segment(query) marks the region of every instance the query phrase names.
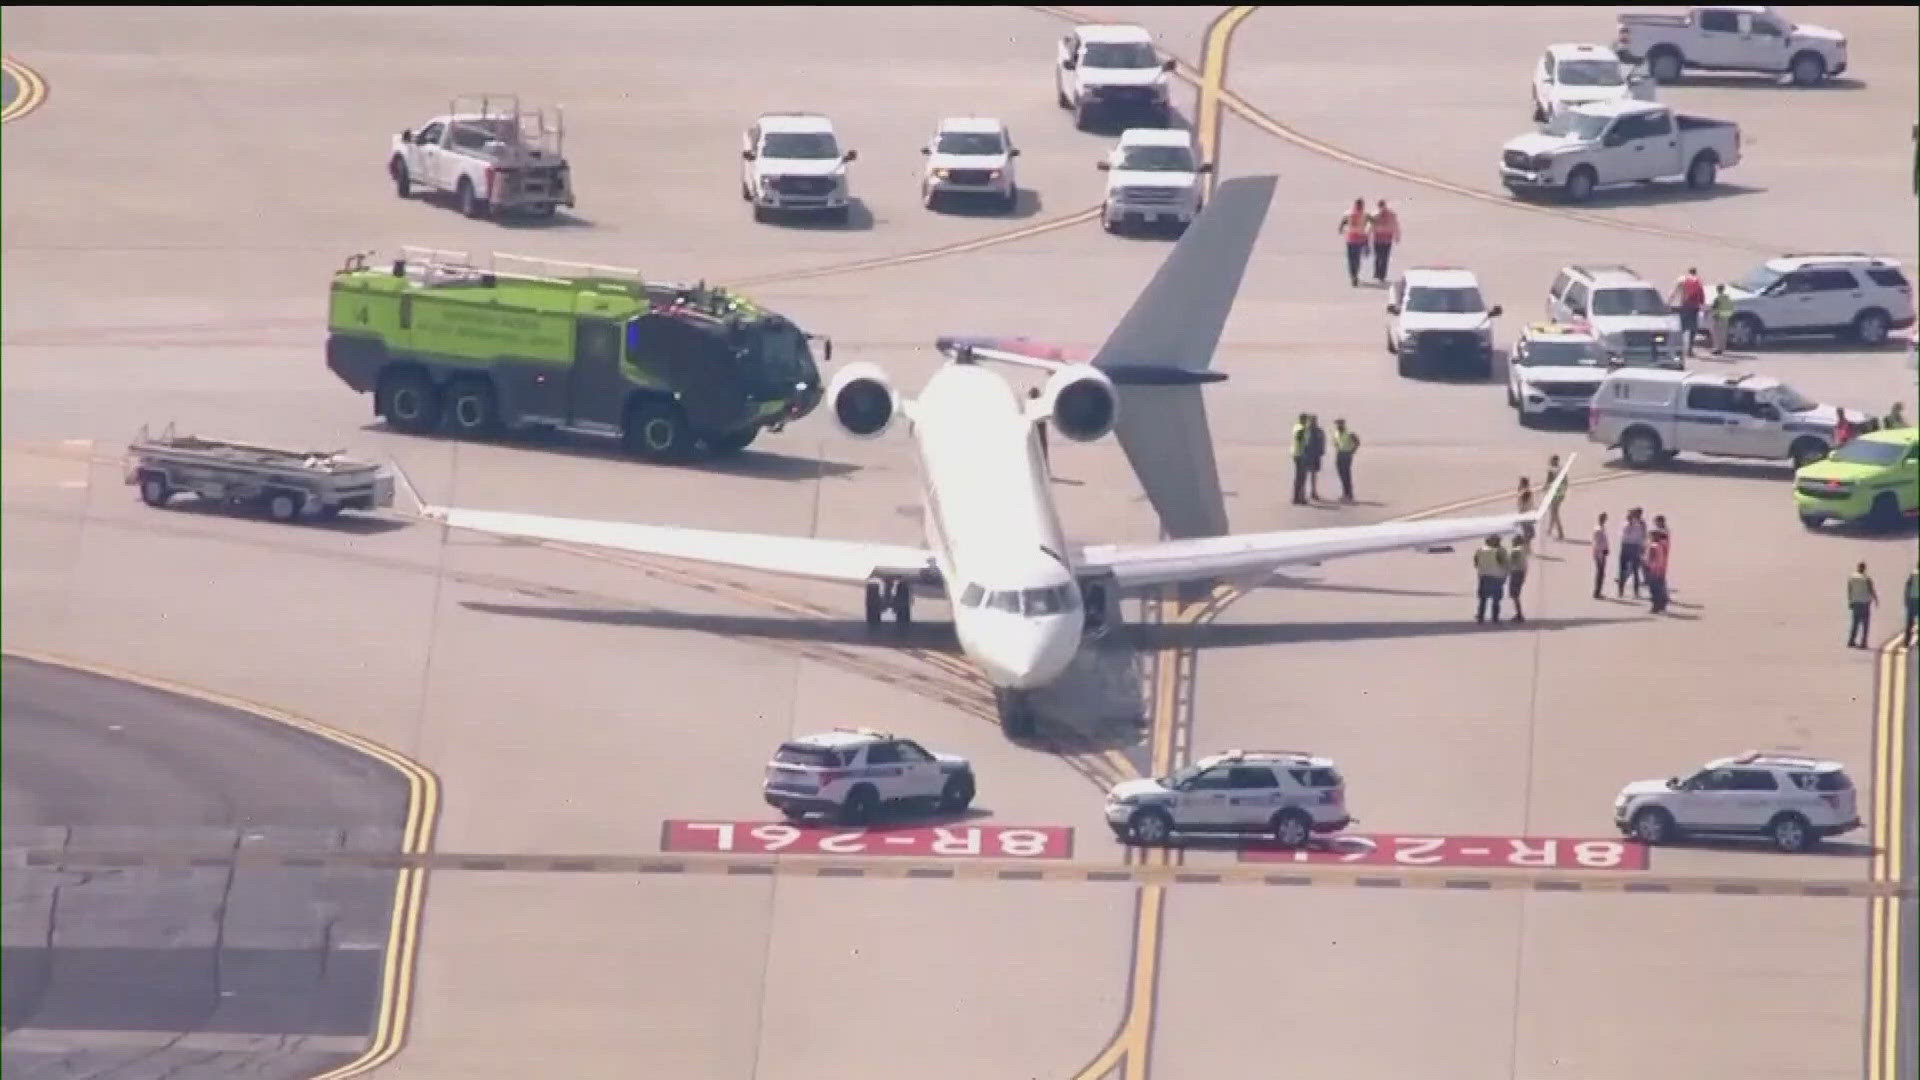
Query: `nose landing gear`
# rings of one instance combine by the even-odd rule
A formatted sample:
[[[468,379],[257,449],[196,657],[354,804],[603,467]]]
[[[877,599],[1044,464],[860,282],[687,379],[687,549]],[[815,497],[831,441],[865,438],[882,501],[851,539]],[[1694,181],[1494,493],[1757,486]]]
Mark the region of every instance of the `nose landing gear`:
[[[866,586],[865,597],[865,611],[866,623],[870,629],[877,629],[883,620],[886,613],[891,610],[898,625],[904,628],[912,623],[912,588],[907,582],[869,581]]]
[[[1001,725],[1004,733],[1010,737],[1017,738],[1032,736],[1035,724],[1035,717],[1029,694],[1023,690],[1003,688],[996,688],[994,692]]]

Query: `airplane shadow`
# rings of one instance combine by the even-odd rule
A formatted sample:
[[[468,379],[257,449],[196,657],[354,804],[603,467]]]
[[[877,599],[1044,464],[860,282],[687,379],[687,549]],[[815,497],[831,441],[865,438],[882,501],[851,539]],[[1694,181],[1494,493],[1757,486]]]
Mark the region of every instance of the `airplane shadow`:
[[[1374,586],[1339,584],[1280,577],[1276,577],[1257,586],[1263,590],[1330,592],[1363,595],[1376,595],[1414,597],[1436,597],[1465,595],[1460,591],[1406,589]]]
[[[684,612],[665,610],[621,609],[512,604],[478,601],[462,601],[462,606],[481,613],[624,627],[676,630],[807,643],[929,649],[958,655],[960,650],[951,622],[915,622],[903,628],[889,621],[876,630],[868,626],[863,619],[809,618]]]
[[[1355,622],[1321,623],[1158,625],[1127,628],[1128,644],[1141,650],[1231,648],[1292,643],[1416,638],[1483,632],[1502,632],[1516,628],[1509,625],[1485,626],[1464,620],[1445,622]],[[1559,619],[1535,618],[1517,626],[1522,630],[1563,630],[1633,621],[1616,618],[1576,617]]]

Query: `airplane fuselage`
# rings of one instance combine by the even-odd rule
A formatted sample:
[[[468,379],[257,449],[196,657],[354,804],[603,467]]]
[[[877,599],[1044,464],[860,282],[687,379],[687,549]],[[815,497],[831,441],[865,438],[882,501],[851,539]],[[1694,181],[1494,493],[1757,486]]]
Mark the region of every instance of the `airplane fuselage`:
[[[1035,427],[1010,383],[994,372],[973,364],[950,363],[937,370],[911,405],[911,435],[920,459],[927,540],[946,587],[960,646],[995,686],[1009,690],[1031,689],[1052,683],[1068,667],[1079,649],[1084,622],[1083,608]]]

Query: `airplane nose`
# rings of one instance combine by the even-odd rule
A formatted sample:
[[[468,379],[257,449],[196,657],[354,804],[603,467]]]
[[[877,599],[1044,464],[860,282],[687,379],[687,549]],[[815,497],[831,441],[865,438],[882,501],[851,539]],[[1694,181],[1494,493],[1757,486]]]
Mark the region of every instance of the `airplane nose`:
[[[975,659],[996,685],[1016,689],[1036,688],[1054,682],[1072,661],[1078,645],[1071,618],[1049,617],[1040,619],[1008,619],[975,644]]]

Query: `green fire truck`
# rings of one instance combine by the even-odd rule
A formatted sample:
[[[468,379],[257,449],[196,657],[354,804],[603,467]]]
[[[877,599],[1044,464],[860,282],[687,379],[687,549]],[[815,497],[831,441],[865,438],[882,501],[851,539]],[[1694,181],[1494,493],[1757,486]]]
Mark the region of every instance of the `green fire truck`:
[[[660,462],[739,452],[763,430],[777,430],[814,410],[824,392],[811,343],[824,342],[823,360],[831,360],[831,342],[804,333],[789,320],[723,289],[646,282],[636,270],[496,254],[482,267],[464,253],[409,247],[388,264],[355,254],[332,278],[326,365],[356,392],[373,394],[375,413],[401,432],[483,438],[514,430],[553,429],[619,437],[635,455]]]

